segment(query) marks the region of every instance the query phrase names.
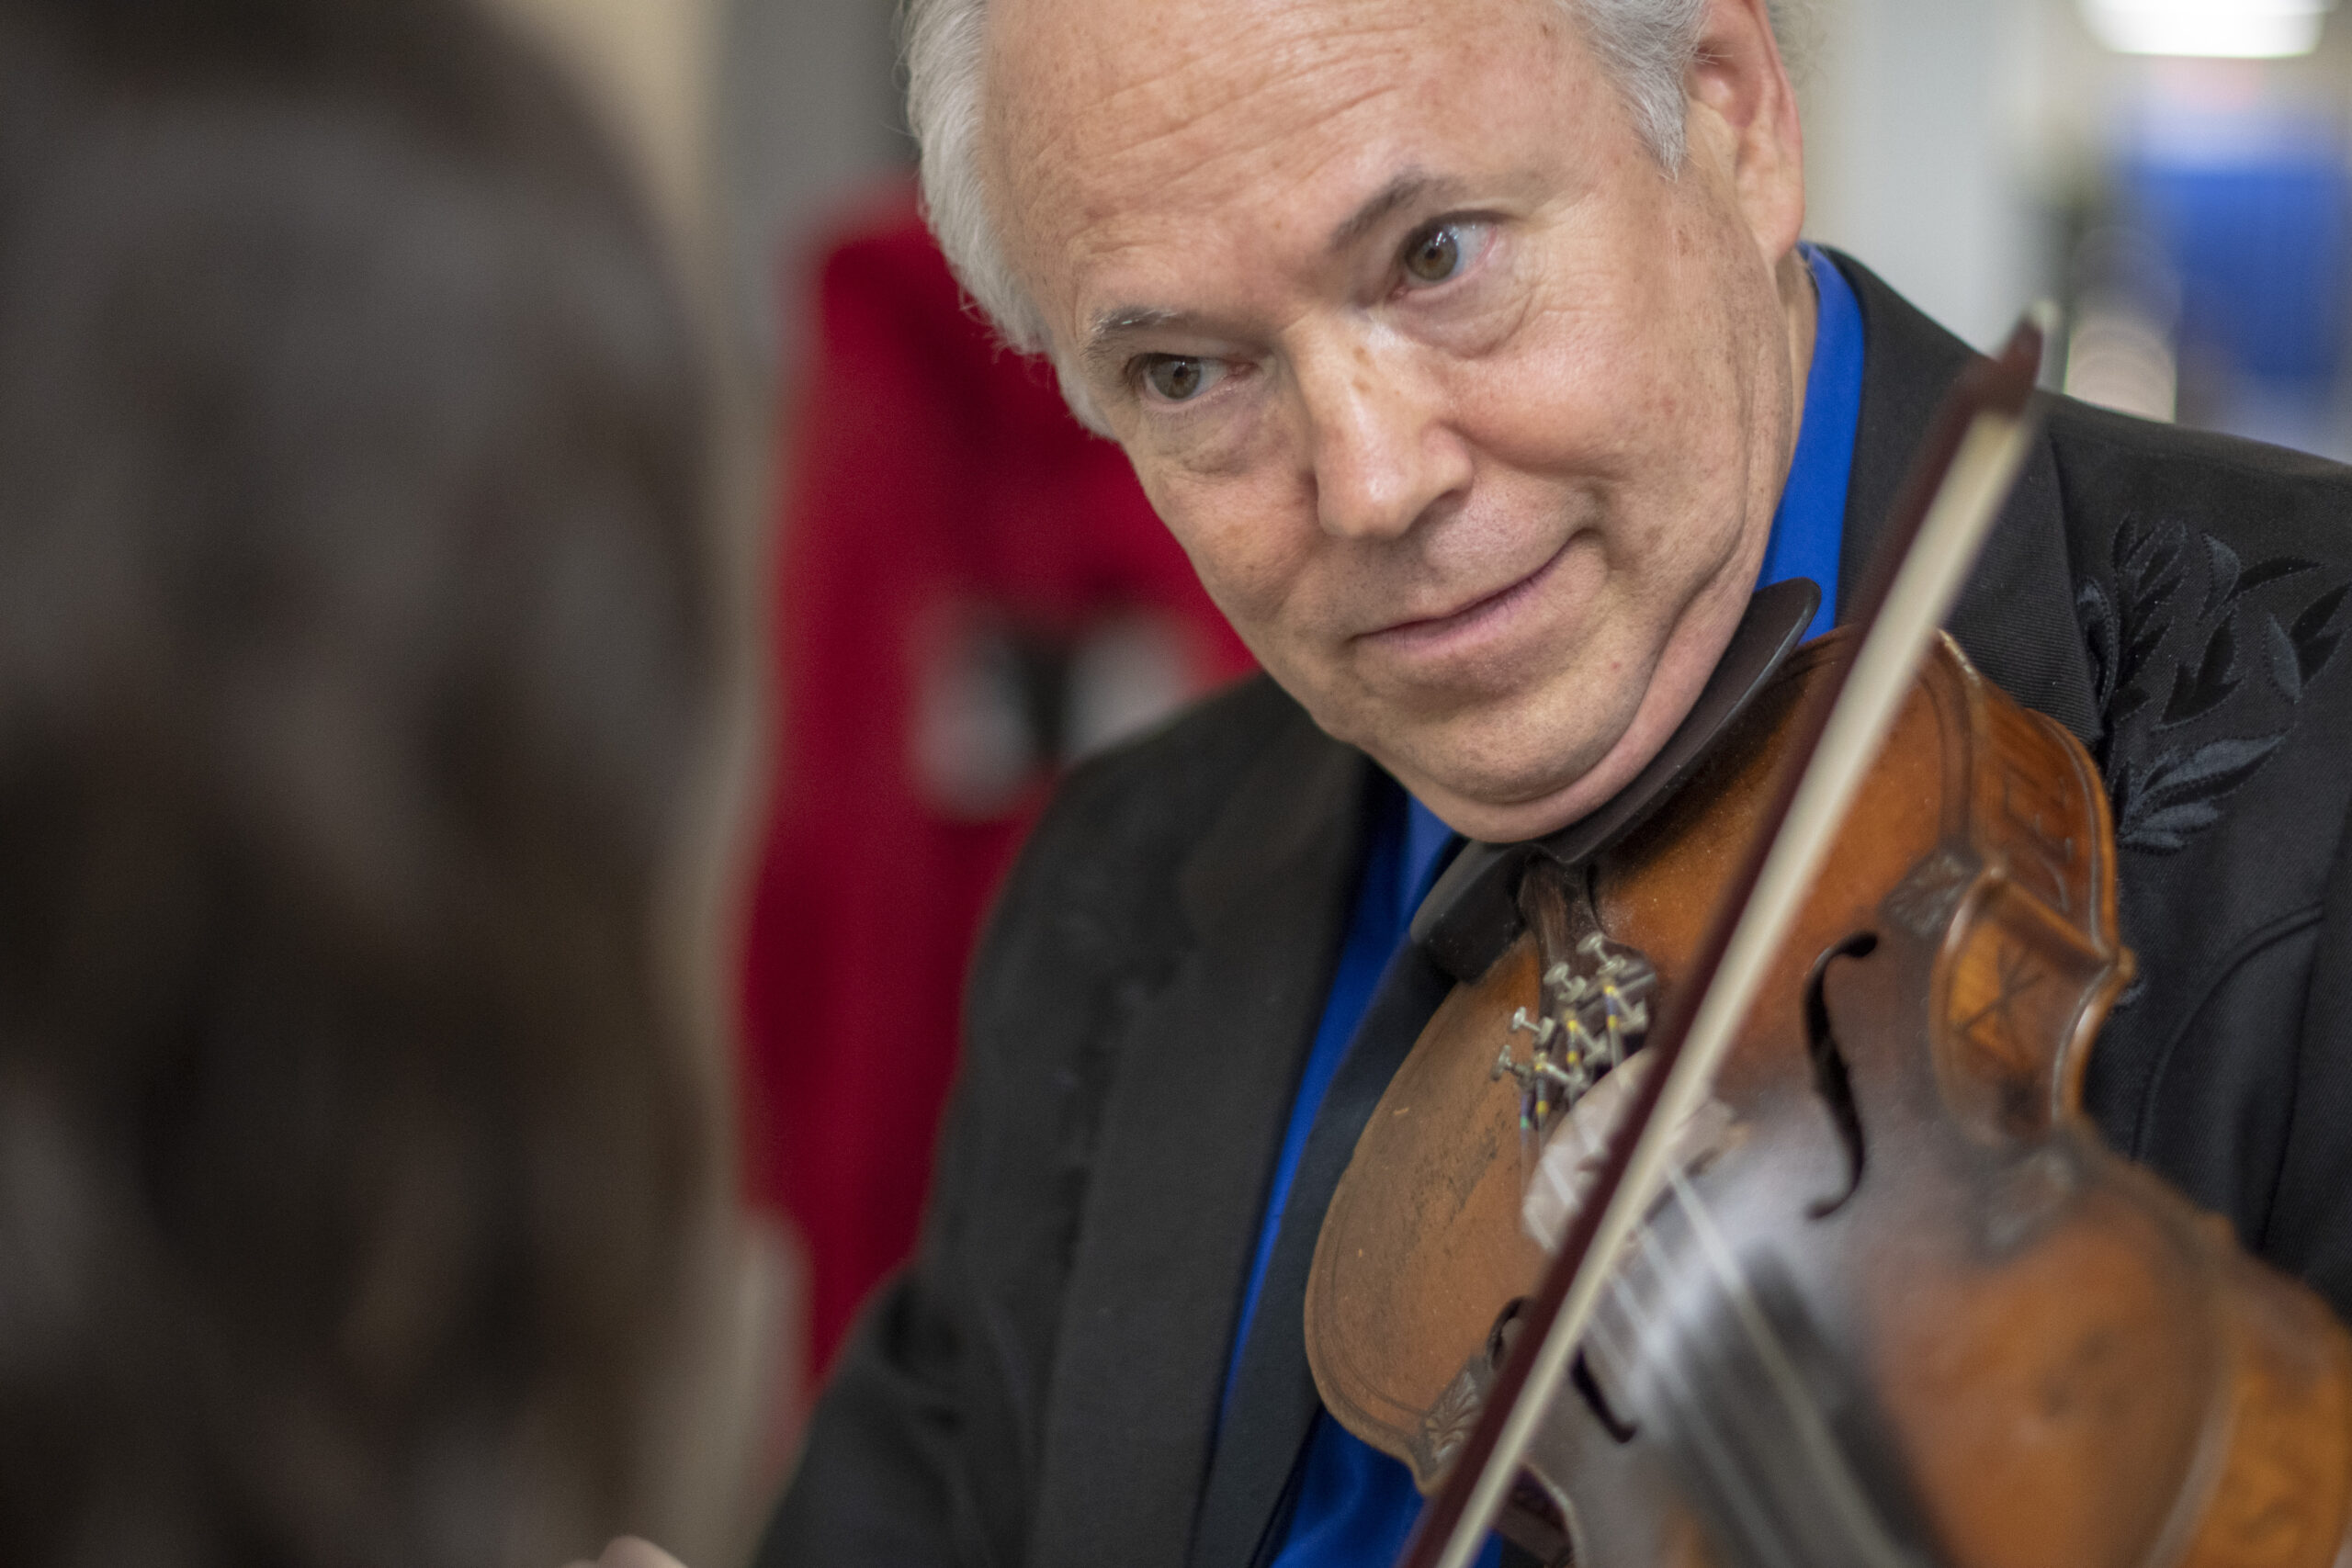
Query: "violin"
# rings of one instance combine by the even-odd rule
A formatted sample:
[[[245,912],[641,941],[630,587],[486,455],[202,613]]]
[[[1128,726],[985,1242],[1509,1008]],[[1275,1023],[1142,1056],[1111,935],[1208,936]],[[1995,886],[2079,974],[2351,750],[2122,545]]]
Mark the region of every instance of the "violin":
[[[1788,652],[1816,600],[1765,590],[1693,717],[1628,796],[1548,841],[1466,851],[1433,893],[1415,933],[1458,981],[1375,1108],[1326,1214],[1306,1295],[1308,1359],[1327,1410],[1358,1437],[1407,1463],[1434,1503],[1405,1561],[1462,1562],[1493,1525],[1546,1563],[1792,1568],[2324,1568],[2352,1562],[2352,1339],[2313,1292],[2241,1250],[2228,1226],[2106,1145],[2082,1109],[2082,1078],[2102,1020],[2132,970],[2116,930],[2114,840],[2105,789],[2079,740],[1986,682],[1934,625],[2014,474],[1984,453],[2020,450],[2037,344],[2025,335],[1956,396],[1891,530],[1933,555],[1941,587],[1912,591],[1907,561],[1874,574],[1861,623]],[[1528,1189],[1612,1081],[1624,1112],[1588,1172],[1556,1258],[1522,1228]],[[1844,749],[1840,781],[1815,789],[1828,753]],[[1866,687],[1875,716],[1839,730]],[[1973,493],[1952,499],[1974,453]]]

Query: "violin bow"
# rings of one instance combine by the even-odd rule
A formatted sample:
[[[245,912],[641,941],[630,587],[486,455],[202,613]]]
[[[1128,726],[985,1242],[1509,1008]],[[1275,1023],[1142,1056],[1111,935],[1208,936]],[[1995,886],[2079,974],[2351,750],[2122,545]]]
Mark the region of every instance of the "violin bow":
[[[1613,1266],[1671,1178],[1673,1132],[1708,1096],[1788,926],[1801,908],[1923,661],[2015,482],[2035,433],[2030,405],[2042,353],[2042,311],[2018,325],[1998,357],[1972,364],[1947,398],[1897,500],[1856,601],[1862,638],[1857,656],[1815,694],[1797,720],[1791,763],[1781,770],[1754,844],[1724,888],[1686,984],[1667,1003],[1644,1049],[1656,1059],[1614,1129],[1588,1195],[1521,1317],[1521,1326],[1474,1426],[1416,1526],[1396,1568],[1469,1568],[1498,1515],[1535,1433],[1561,1386]]]

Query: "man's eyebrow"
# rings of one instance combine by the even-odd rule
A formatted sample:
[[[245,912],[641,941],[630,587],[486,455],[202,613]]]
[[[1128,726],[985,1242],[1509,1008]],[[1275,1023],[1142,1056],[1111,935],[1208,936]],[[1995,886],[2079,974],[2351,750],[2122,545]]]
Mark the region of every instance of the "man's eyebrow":
[[[1393,178],[1334,229],[1327,243],[1327,251],[1335,254],[1350,248],[1398,209],[1435,197],[1443,197],[1460,187],[1459,180],[1410,168]],[[1144,333],[1192,327],[1195,319],[1184,312],[1159,308],[1129,305],[1111,308],[1097,314],[1089,328],[1080,357],[1091,374],[1106,374],[1116,368],[1124,341]]]
[[[1396,176],[1334,229],[1326,244],[1327,251],[1335,254],[1353,246],[1396,210],[1435,196],[1443,196],[1459,187],[1460,181],[1418,169],[1409,169]]]
[[[1189,324],[1191,318],[1182,312],[1151,307],[1120,306],[1097,313],[1089,329],[1081,357],[1091,371],[1101,375],[1115,367],[1122,342],[1140,333]]]

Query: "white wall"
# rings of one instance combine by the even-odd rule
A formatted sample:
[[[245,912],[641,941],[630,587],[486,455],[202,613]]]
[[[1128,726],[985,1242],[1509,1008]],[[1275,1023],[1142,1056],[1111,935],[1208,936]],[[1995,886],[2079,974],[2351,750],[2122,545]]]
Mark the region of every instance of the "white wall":
[[[806,281],[800,265],[815,240],[851,196],[905,162],[911,149],[901,132],[893,34],[894,0],[491,0],[550,42],[608,109],[689,247],[689,256],[713,291],[722,332],[731,340],[744,386],[762,391],[792,350],[793,316],[777,302]]]
[[[2033,147],[2041,85],[2036,72],[2044,0],[1815,0],[1811,56],[1803,73],[1811,237],[1849,250],[1931,314],[1980,346],[1998,342],[2026,305],[2055,286],[2040,214],[2039,183],[2050,175]]]
[[[777,308],[780,298],[797,299],[805,289],[810,247],[853,196],[911,158],[911,142],[903,135],[893,30],[896,0],[732,0],[721,24],[718,62],[718,174],[726,210],[723,238],[732,261],[735,315],[747,355],[769,373],[797,349],[796,317]]]

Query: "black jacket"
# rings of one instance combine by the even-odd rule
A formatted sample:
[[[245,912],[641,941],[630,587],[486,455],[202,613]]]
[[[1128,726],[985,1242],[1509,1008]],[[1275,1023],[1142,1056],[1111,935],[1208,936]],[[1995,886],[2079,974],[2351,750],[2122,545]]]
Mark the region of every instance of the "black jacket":
[[[919,1258],[869,1309],[817,1410],[803,1465],[763,1549],[763,1568],[1035,1564],[1041,1568],[1240,1568],[1273,1510],[1313,1402],[1228,1424],[1212,1483],[1213,1421],[1249,1258],[1295,1084],[1323,1002],[1360,857],[1374,768],[1261,678],[1077,774],[1061,792],[1000,901],[967,995],[966,1060]],[[2121,928],[2141,969],[2094,1053],[2086,1093],[2109,1139],[2234,1222],[2245,1243],[2352,1310],[2352,875],[2343,833],[2352,793],[2351,470],[2297,455],[2051,400],[2041,443],[1950,627],[1986,676],[2086,739],[2110,782],[2120,845]],[[1868,360],[1841,572],[1853,584],[1934,405],[1970,352],[1861,268],[1841,258],[1865,311]],[[1272,1280],[1260,1314],[1297,1337],[1298,1303]]]

